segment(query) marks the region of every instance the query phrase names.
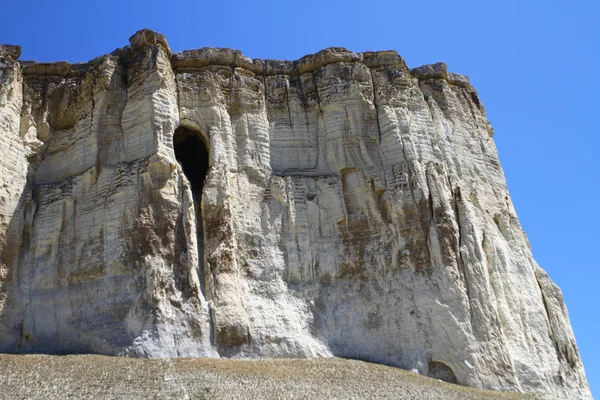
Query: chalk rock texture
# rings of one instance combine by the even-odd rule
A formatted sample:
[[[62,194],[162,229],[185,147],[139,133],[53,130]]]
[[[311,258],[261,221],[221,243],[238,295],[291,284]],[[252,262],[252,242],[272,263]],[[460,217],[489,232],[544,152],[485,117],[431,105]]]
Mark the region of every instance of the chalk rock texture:
[[[293,62],[251,59],[232,49],[201,48],[172,55],[165,37],[145,29],[130,38],[131,45],[85,64],[18,62],[20,48],[0,46],[0,350],[7,352],[90,353],[152,357],[195,356],[247,358],[258,357],[347,357],[391,365],[473,387],[537,393],[552,398],[591,398],[560,290],[535,262],[511,202],[483,106],[467,77],[448,72],[443,62],[410,70],[395,51],[356,53],[333,47]]]

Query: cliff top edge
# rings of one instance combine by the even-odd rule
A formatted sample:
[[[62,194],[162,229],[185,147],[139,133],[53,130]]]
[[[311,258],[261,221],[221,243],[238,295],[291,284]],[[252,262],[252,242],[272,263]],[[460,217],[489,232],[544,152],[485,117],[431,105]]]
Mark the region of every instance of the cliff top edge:
[[[387,67],[402,70],[419,79],[443,79],[453,84],[466,87],[470,86],[469,78],[463,75],[449,72],[445,63],[440,62],[410,69],[400,55],[394,50],[370,51],[357,53],[341,47],[330,47],[313,54],[306,55],[294,61],[263,59],[253,59],[242,54],[240,50],[229,48],[202,47],[198,49],[186,50],[173,54],[164,35],[148,29],[142,29],[129,38],[130,45],[84,63],[71,63],[63,61],[39,63],[35,61],[19,61],[25,75],[74,77],[82,75],[109,56],[128,58],[150,47],[157,47],[162,49],[170,59],[173,69],[178,72],[191,71],[210,66],[228,66],[234,68],[240,68],[261,76],[284,75],[295,76],[313,72],[326,65],[340,62],[351,63],[363,63],[369,68]],[[21,46],[0,44],[0,66],[5,62],[17,61],[21,53]]]

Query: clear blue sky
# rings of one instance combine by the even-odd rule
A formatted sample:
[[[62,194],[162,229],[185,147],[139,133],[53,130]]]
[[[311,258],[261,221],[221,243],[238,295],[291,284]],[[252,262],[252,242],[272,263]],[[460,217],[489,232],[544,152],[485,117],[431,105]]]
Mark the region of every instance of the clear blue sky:
[[[600,290],[600,274],[597,250],[600,251],[600,211],[596,206],[600,199],[599,156],[600,78],[600,2],[592,0],[427,1],[293,1],[143,1],[3,0],[0,6],[0,42],[23,45],[22,59],[45,61],[86,61],[128,44],[128,38],[139,29],[148,27],[165,35],[174,51],[210,46],[240,48],[248,57],[294,59],[330,46],[341,46],[356,51],[396,49],[411,67],[441,61],[447,62],[450,70],[468,75],[479,93],[495,130],[495,138],[514,203],[537,260],[563,290],[588,378],[596,397],[600,397],[600,306],[597,295]]]

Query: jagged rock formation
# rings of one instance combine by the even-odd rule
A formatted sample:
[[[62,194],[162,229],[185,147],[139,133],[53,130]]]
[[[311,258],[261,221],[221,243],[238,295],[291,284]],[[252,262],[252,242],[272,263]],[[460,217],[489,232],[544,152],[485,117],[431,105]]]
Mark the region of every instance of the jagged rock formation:
[[[410,70],[395,51],[356,53],[334,47],[294,62],[250,59],[235,50],[207,48],[172,55],[164,36],[144,29],[130,39],[131,45],[85,64],[18,62],[19,48],[0,47],[0,350],[11,352],[92,353],[139,356],[284,357],[340,356],[389,364],[474,387],[541,393],[554,398],[591,398],[560,290],[536,264],[512,206],[483,106],[466,77],[448,72],[444,63]]]

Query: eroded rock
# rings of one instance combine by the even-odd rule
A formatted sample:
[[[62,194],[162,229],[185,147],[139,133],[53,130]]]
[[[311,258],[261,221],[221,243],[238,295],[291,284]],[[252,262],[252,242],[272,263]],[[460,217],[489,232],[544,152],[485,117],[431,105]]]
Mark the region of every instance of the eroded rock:
[[[591,398],[560,291],[535,263],[511,202],[483,106],[467,77],[448,72],[445,63],[410,70],[395,51],[356,53],[334,47],[296,61],[253,60],[234,50],[207,48],[172,55],[164,36],[144,29],[130,38],[131,45],[85,64],[45,64],[10,62],[0,65],[0,350],[9,352],[92,353],[139,356],[310,357],[335,355],[387,364],[475,387],[539,393],[554,398]],[[192,136],[201,162],[209,166],[203,184],[189,174],[196,167],[179,163],[174,147]]]
[[[18,59],[21,54],[22,50],[20,46],[4,44],[0,44],[0,62],[13,61]]]

